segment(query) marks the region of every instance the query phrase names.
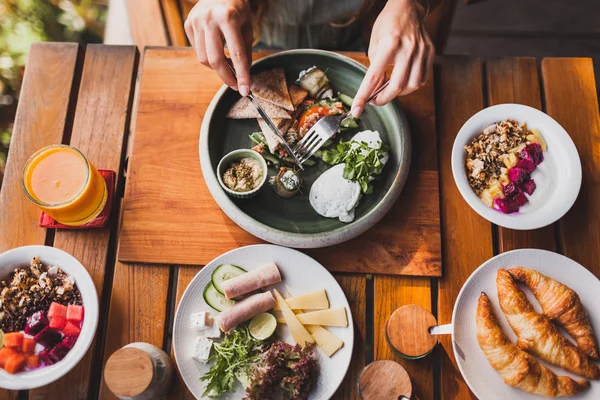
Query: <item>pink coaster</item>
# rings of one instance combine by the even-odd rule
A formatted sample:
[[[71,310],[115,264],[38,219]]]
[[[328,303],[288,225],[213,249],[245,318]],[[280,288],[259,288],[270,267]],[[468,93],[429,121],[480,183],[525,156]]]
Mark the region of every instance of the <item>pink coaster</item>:
[[[109,220],[111,212],[116,183],[116,175],[115,171],[99,169],[98,171],[105,181],[107,188],[107,200],[104,208],[100,214],[96,218],[84,225],[76,226],[70,226],[62,224],[54,220],[54,219],[44,212],[41,213],[38,225],[43,228],[74,229],[80,229],[101,228],[106,226]]]

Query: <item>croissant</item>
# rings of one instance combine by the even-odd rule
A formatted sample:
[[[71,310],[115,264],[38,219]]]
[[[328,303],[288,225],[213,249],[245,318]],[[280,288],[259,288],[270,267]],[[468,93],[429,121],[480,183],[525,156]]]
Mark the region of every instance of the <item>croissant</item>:
[[[577,347],[559,333],[557,328],[545,315],[536,313],[523,292],[519,288],[508,271],[504,270],[498,270],[496,283],[500,305],[510,325],[518,337],[516,345],[525,350],[530,350],[548,362],[561,367],[571,372],[589,379],[600,379],[600,368],[595,364]]]
[[[477,336],[480,347],[493,367],[500,375],[506,384],[521,389],[530,393],[551,397],[566,396],[572,396],[589,388],[590,384],[586,379],[577,381],[567,376],[558,376],[552,371],[541,364],[531,355],[514,345],[502,331],[493,312],[490,301],[485,293],[481,293],[478,303],[476,316]]]
[[[575,339],[579,347],[585,354],[594,359],[599,359],[598,348],[590,321],[577,293],[565,285],[534,270],[521,267],[509,269],[509,272],[514,279],[525,284],[529,287],[540,304],[545,315],[559,324]]]

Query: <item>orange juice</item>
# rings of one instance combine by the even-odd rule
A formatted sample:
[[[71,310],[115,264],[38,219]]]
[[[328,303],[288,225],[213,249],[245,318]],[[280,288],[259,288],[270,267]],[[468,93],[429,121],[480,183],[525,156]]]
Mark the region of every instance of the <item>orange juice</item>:
[[[76,226],[82,225],[94,219],[103,209],[107,200],[107,188],[104,180],[97,170],[80,151],[72,147],[64,145],[51,145],[36,152],[27,162],[23,171],[22,183],[27,196],[45,212],[57,221],[65,225]]]

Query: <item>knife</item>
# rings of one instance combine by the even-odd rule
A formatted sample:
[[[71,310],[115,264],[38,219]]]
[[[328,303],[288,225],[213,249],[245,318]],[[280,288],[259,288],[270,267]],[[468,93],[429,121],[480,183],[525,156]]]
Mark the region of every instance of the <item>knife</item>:
[[[275,134],[281,139],[281,143],[287,152],[290,157],[292,157],[296,165],[302,170],[304,170],[299,160],[287,142],[285,138],[281,132],[273,122],[267,114],[260,104],[254,97],[251,92],[245,97],[248,97],[257,110],[262,119],[264,120],[271,131]],[[226,62],[228,66],[233,74],[233,76],[237,79],[236,73],[231,63],[231,60],[226,58]]]

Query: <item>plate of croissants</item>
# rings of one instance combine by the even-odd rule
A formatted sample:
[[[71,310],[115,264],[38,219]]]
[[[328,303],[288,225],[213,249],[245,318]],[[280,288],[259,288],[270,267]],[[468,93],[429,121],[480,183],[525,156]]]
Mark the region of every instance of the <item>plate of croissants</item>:
[[[600,332],[600,280],[580,264],[562,255],[543,250],[525,249],[503,253],[489,260],[474,271],[459,293],[453,312],[453,347],[459,368],[470,388],[479,399],[539,399],[543,397],[574,397],[578,399],[600,399],[600,360],[597,337]]]

